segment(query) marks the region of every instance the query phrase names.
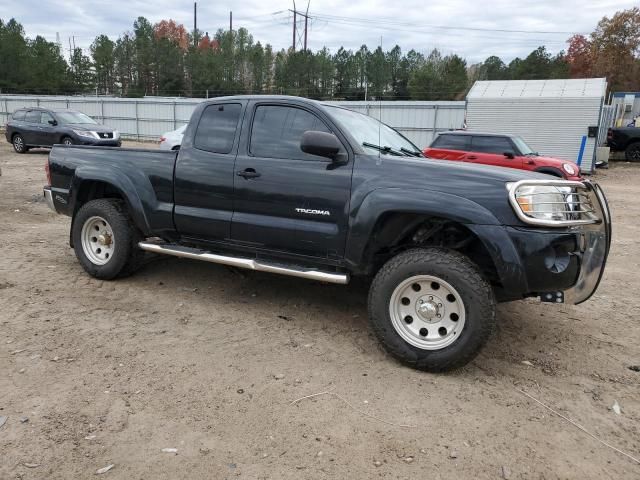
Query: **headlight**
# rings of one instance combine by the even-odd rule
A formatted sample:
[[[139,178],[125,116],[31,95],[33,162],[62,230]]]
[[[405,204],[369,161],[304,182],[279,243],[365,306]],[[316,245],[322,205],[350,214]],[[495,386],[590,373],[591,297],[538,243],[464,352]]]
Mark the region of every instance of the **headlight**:
[[[549,226],[563,226],[592,223],[598,221],[591,198],[591,191],[581,182],[559,180],[555,181],[530,181],[524,180],[519,182],[507,184],[510,202],[519,218],[526,223]]]
[[[81,130],[77,130],[73,129],[72,131],[79,136],[87,138],[98,139],[100,138],[97,132],[91,131]]]
[[[565,163],[564,162],[563,167],[564,171],[568,174],[574,176],[572,175],[576,175],[576,169],[571,164]]]
[[[565,200],[565,194],[570,193],[570,190],[552,186],[541,186],[523,186],[517,189],[516,194],[516,200],[520,208],[525,215],[532,218],[543,220],[561,221],[567,219],[568,208],[568,204]]]

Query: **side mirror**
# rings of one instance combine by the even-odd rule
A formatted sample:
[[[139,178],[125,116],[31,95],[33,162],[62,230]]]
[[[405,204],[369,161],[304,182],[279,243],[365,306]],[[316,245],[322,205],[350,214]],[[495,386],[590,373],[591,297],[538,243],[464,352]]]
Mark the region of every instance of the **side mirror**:
[[[508,151],[503,153],[504,156],[509,159],[513,159],[515,158],[515,154],[512,152]]]
[[[48,120],[48,123],[53,126],[56,126],[58,123],[55,119],[53,120]]]
[[[328,158],[334,161],[340,150],[341,144],[334,134],[318,131],[314,131],[310,130],[303,133],[300,144],[301,150],[306,153]]]

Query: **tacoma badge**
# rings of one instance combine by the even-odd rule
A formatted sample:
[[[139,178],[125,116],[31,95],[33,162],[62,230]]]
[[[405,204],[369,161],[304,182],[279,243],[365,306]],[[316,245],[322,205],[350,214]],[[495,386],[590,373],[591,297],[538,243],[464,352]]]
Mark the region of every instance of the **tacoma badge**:
[[[330,216],[330,212],[327,210],[308,209],[302,208],[296,208],[295,211],[299,213],[301,213],[313,215],[321,215]]]

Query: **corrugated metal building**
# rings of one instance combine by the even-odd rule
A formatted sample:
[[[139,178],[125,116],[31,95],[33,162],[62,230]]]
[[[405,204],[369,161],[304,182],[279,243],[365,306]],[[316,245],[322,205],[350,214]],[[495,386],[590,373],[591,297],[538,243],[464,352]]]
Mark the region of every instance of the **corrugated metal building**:
[[[606,79],[601,78],[590,79],[541,80],[479,81],[474,84],[467,97],[467,112],[466,121],[468,130],[515,134],[522,136],[531,147],[542,154],[573,161],[579,164],[583,173],[591,173],[594,169],[598,129],[590,128],[599,126],[606,89]]]

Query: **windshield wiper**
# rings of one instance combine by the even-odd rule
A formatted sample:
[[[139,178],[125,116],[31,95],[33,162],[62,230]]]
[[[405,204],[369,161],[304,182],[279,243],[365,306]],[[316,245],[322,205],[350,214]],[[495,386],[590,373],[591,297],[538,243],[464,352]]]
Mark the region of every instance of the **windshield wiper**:
[[[423,156],[422,152],[418,151],[414,151],[401,147],[401,151],[411,156],[418,157],[423,157]]]
[[[367,142],[363,142],[362,145],[366,147],[372,148],[378,150],[383,153],[389,154],[397,156],[407,156],[406,154],[401,152],[402,151],[395,150],[388,146],[381,146],[373,144]]]

